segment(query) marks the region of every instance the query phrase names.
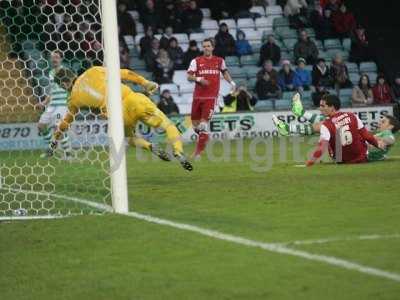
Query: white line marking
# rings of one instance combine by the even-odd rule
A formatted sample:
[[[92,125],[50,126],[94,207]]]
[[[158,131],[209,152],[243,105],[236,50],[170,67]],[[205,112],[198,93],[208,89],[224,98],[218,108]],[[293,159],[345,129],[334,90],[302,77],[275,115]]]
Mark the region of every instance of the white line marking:
[[[344,237],[330,238],[311,240],[303,240],[293,241],[281,243],[277,243],[275,244],[282,245],[304,245],[321,244],[334,242],[345,241],[365,240],[369,240],[390,239],[396,239],[400,238],[400,234],[392,234],[380,235],[377,234],[373,235],[364,235],[349,237]]]
[[[354,270],[366,274],[384,278],[399,282],[400,282],[400,274],[394,273],[363,265],[342,259],[330,256],[314,254],[304,251],[292,249],[278,244],[260,242],[241,237],[223,233],[217,231],[206,229],[192,225],[170,221],[147,215],[140,214],[135,212],[130,212],[125,215],[149,222],[167,226],[179,229],[198,233],[199,234],[213,238],[231,242],[251,247],[260,248],[272,252],[299,257],[309,260],[316,261],[350,270]]]
[[[67,217],[68,216],[54,215],[44,215],[42,216],[18,216],[0,217],[0,221],[11,221],[28,220],[47,219],[58,219]]]
[[[250,247],[258,248],[272,252],[298,257],[308,260],[316,261],[346,269],[356,271],[373,276],[385,278],[398,282],[400,282],[400,274],[394,273],[363,265],[346,260],[330,256],[314,254],[304,251],[292,249],[282,245],[278,244],[261,242],[237,236],[203,228],[188,224],[180,223],[134,212],[130,212],[122,215],[124,215],[148,222],[171,227],[178,229],[197,233],[201,235]],[[51,194],[51,195],[61,199],[82,203],[98,208],[103,207],[109,209],[109,206],[83,199],[61,195],[57,195]],[[40,192],[30,191],[26,191],[28,192],[41,194]],[[16,191],[24,192],[24,190],[17,190]],[[43,194],[48,195],[48,193]]]

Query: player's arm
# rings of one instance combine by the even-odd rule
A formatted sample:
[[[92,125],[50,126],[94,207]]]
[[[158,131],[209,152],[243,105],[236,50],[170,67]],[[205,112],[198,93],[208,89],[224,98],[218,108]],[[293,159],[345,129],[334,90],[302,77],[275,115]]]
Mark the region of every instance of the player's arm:
[[[51,96],[49,94],[48,97],[47,95],[43,101],[39,101],[37,104],[37,107],[45,107],[49,104],[51,100]]]
[[[329,147],[330,133],[328,129],[323,123],[320,127],[320,140],[315,149],[311,157],[306,163],[307,166],[312,166],[315,162],[319,160],[328,149]]]
[[[231,76],[226,66],[225,60],[222,61],[221,69],[221,73],[222,73],[225,80],[229,83],[231,84],[232,90],[236,90],[236,83],[233,81]]]
[[[76,106],[72,105],[69,105],[68,110],[63,119],[59,124],[56,129],[54,135],[54,139],[55,141],[59,140],[62,136],[63,133],[68,130],[73,121],[74,121],[75,117],[79,110]]]
[[[205,78],[198,76],[196,76],[197,68],[197,63],[196,59],[193,59],[191,62],[187,71],[187,77],[188,81],[193,82],[194,82],[197,84],[203,85],[205,86],[209,84],[209,83]]]
[[[361,120],[356,116],[357,120],[357,126],[359,133],[363,139],[369,143],[370,144],[378,148],[385,149],[386,145],[385,144],[382,140],[379,140],[367,130]]]
[[[127,69],[121,69],[120,72],[121,79],[124,80],[130,81],[141,86],[145,88],[146,92],[150,93],[148,94],[153,94],[158,88],[159,87],[157,83],[150,81],[146,79],[142,76],[131,70]]]

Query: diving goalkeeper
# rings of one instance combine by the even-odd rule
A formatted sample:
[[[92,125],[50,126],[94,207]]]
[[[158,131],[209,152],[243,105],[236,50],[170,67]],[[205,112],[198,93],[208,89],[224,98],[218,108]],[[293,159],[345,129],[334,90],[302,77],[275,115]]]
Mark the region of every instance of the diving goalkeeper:
[[[169,155],[163,150],[156,145],[149,142],[142,138],[135,135],[136,122],[140,121],[153,128],[161,128],[165,130],[168,142],[172,145],[175,158],[179,161],[183,168],[189,171],[193,170],[191,163],[187,160],[183,152],[183,146],[180,133],[173,123],[164,115],[148,97],[143,94],[134,92],[126,84],[121,84],[123,116],[125,131],[129,144],[133,146],[137,146],[151,151],[163,160],[169,161]],[[67,131],[81,107],[99,110],[101,115],[107,117],[106,102],[106,68],[102,67],[92,67],[78,77],[70,70],[65,68],[58,71],[55,75],[55,81],[62,87],[69,92],[68,103],[68,111],[63,119],[57,127],[52,140],[46,153],[48,157],[52,156],[62,136],[63,132]],[[130,70],[125,69],[121,69],[121,79],[133,82],[144,87],[147,93],[152,94],[158,89],[158,85],[150,81]]]

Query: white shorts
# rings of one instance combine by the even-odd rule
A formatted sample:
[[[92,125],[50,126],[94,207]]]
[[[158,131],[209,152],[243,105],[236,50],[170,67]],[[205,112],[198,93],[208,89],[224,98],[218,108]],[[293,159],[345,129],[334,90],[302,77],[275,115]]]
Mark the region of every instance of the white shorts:
[[[45,124],[50,127],[58,125],[58,124],[64,117],[68,110],[67,106],[48,106],[41,116],[39,121],[39,123],[44,124]]]

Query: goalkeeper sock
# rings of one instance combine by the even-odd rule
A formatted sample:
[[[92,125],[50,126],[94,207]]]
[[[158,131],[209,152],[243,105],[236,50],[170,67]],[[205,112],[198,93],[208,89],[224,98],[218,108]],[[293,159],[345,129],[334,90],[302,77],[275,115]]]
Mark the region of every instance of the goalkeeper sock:
[[[62,151],[63,149],[66,153],[70,153],[71,151],[71,149],[69,141],[69,136],[65,133],[63,138],[60,143],[61,145]]]
[[[290,133],[296,135],[303,135],[308,136],[306,135],[311,135],[315,132],[313,132],[313,128],[311,124],[289,124],[290,129]]]

